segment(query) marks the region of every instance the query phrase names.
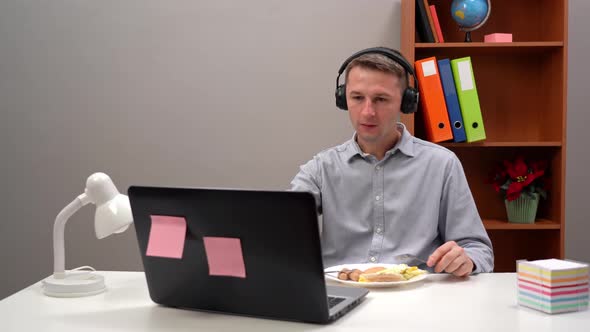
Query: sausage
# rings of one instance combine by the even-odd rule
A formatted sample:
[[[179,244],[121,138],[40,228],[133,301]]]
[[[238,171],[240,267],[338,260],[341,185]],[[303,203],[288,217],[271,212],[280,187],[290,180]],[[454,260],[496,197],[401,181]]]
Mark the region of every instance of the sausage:
[[[348,276],[350,280],[357,282],[358,282],[360,274],[362,274],[362,271],[358,269],[355,269],[351,271]]]
[[[350,274],[351,270],[345,268],[341,270],[338,275],[338,279],[343,280],[348,280],[349,272]]]

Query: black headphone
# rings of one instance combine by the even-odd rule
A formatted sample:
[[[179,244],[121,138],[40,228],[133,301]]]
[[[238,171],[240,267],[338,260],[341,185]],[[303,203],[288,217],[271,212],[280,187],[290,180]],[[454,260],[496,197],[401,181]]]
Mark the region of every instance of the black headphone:
[[[409,84],[409,74],[414,78],[414,85],[417,87],[418,82],[417,81],[412,67],[399,51],[383,47],[374,47],[362,50],[349,57],[340,67],[336,81],[336,89],[335,94],[337,107],[343,110],[348,110],[346,98],[346,84],[339,84],[339,78],[351,61],[360,56],[366,54],[375,53],[383,55],[402,66],[405,70],[407,83]],[[411,87],[407,86],[402,95],[401,108],[401,112],[405,114],[410,114],[416,112],[419,99],[419,93],[417,88]]]

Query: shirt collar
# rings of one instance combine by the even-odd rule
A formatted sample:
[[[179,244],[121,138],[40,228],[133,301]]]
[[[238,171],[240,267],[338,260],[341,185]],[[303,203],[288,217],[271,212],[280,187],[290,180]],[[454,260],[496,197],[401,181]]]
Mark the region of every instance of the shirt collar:
[[[406,128],[403,123],[397,123],[397,127],[401,134],[400,138],[396,144],[393,148],[386,152],[386,156],[394,154],[397,149],[404,154],[410,157],[414,157],[413,137]],[[353,157],[357,156],[366,157],[367,155],[361,149],[356,140],[357,133],[355,132],[343,152],[345,157],[347,161],[351,161]]]
[[[396,145],[390,151],[393,153],[397,147],[400,151],[404,154],[410,157],[415,157],[414,150],[414,138],[406,128],[402,122],[397,124],[398,129],[402,132],[400,139]]]

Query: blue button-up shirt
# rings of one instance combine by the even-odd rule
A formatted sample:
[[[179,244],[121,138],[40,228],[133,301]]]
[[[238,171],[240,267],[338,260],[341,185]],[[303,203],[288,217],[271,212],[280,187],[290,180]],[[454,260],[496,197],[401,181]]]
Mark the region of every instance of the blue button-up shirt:
[[[356,263],[400,263],[392,260],[395,255],[408,253],[426,258],[443,243],[453,240],[462,247],[475,264],[475,272],[491,272],[493,268],[493,254],[492,245],[479,215],[460,162],[453,152],[441,146],[413,137],[400,122],[398,129],[402,134],[396,145],[386,153],[382,160],[378,160],[373,156],[362,152],[355,139],[356,135],[344,144],[322,151],[301,167],[299,172],[291,182],[291,191],[309,191],[315,196],[318,212],[322,215],[321,234],[323,257],[325,266]]]

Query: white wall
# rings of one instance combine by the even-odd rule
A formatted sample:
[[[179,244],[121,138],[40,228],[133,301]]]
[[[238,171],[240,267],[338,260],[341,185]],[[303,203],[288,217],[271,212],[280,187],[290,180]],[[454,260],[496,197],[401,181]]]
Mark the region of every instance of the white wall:
[[[341,62],[356,50],[375,45],[398,47],[400,38],[400,2],[388,0],[304,0],[296,1],[266,0],[234,1],[148,0],[5,0],[0,3],[0,143],[1,169],[0,230],[1,298],[52,273],[52,226],[57,212],[83,191],[86,177],[97,170],[109,173],[122,192],[131,184],[186,186],[220,186],[285,189],[301,165],[320,150],[349,138],[351,133],[347,114],[337,110],[334,104],[335,77]],[[70,220],[66,229],[66,266],[70,268],[88,264],[100,269],[128,270],[142,269],[134,230],[99,241],[93,235],[92,208],[87,207]]]
[[[590,30],[590,23],[587,18],[590,13],[590,1],[584,0],[569,0],[568,88],[567,155],[566,166],[566,257],[590,263],[590,205],[588,201],[588,194],[590,187],[590,158],[588,149],[590,116],[588,101],[588,85],[590,81],[590,67],[587,62],[590,57],[590,42],[587,37]]]

